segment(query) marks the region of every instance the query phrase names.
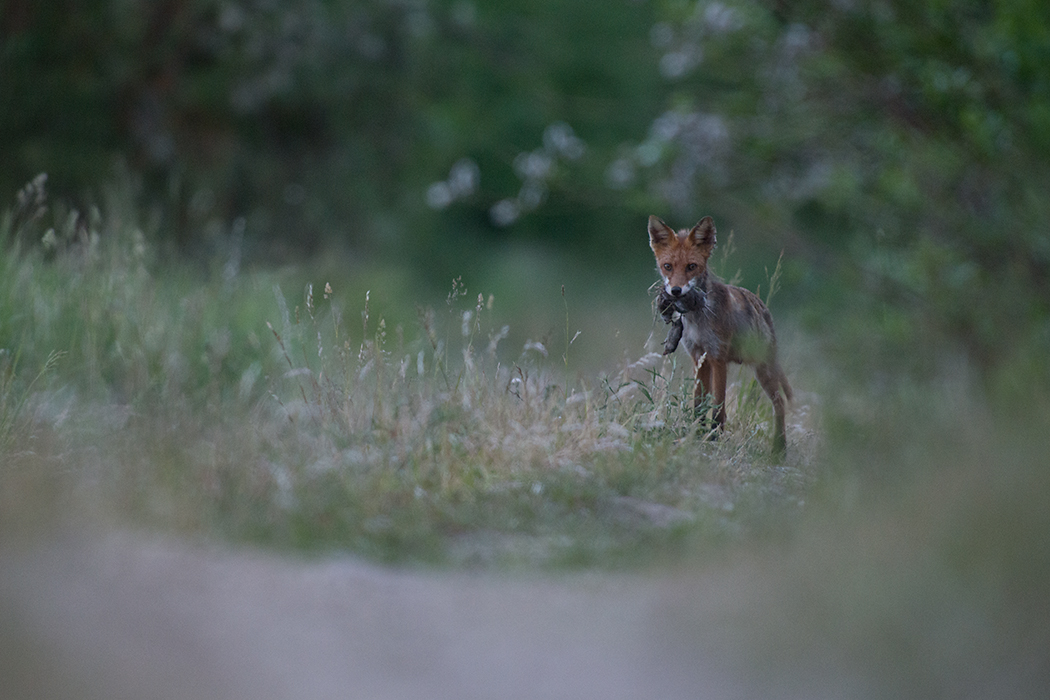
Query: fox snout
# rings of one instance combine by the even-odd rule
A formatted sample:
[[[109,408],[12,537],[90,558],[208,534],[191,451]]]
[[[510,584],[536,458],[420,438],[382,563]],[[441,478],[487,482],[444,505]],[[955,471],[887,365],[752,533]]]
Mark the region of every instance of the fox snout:
[[[678,307],[688,306],[690,311],[704,306],[706,299],[706,286],[703,282],[697,283],[696,279],[688,281],[684,286],[673,286],[668,282],[665,286],[666,294],[674,301]]]
[[[688,288],[674,287],[667,291],[668,298],[667,303],[672,305],[680,313],[684,314],[703,310],[707,306],[706,297],[706,292],[701,288],[690,284]]]
[[[689,280],[689,283],[684,287],[669,287],[667,291],[671,296],[675,297],[679,297],[683,294],[686,294],[689,290],[693,289],[693,280]]]

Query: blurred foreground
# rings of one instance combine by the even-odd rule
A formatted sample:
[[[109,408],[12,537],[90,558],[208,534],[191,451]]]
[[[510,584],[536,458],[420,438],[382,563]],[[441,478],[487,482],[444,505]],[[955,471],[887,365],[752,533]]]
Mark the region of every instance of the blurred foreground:
[[[552,698],[727,697],[725,680],[710,675],[711,669],[684,664],[667,633],[665,616],[682,595],[672,579],[655,583],[640,577],[503,578],[384,570],[348,559],[309,563],[253,553],[232,553],[134,537],[114,536],[99,541],[66,543],[29,556],[7,556],[0,584],[3,601],[2,669],[8,697],[59,698],[424,698]]]
[[[522,576],[384,568],[343,557],[306,560],[131,534],[68,533],[0,549],[0,670],[9,697],[57,698],[311,697],[426,698],[889,698],[910,697],[1039,698],[1050,689],[1050,596],[1050,517],[1044,503],[1050,480],[1045,469],[1046,439],[1027,430],[996,439],[983,432],[981,420],[975,435],[934,425],[928,445],[896,452],[899,483],[859,502],[820,505],[786,542],[736,547],[707,561],[692,559],[643,573],[590,573]]]

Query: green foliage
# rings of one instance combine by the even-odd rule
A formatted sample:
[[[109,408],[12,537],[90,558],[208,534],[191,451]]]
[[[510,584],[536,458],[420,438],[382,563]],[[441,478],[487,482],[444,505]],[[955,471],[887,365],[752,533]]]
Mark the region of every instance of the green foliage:
[[[32,203],[31,212],[24,205],[5,217],[3,236],[7,243],[0,252],[4,291],[0,301],[0,346],[17,350],[30,363],[42,362],[53,350],[68,353],[76,369],[76,382],[81,388],[114,392],[115,399],[130,403],[148,395],[160,399],[208,391],[217,379],[236,378],[264,354],[257,339],[249,342],[255,331],[243,325],[246,319],[237,315],[237,302],[226,308],[212,306],[208,298],[246,295],[247,289],[235,291],[221,280],[201,285],[199,274],[179,265],[170,265],[157,277],[159,254],[151,231],[142,227],[126,186],[115,186],[108,191],[101,209],[94,206],[87,214],[60,204],[48,208],[42,180],[36,180],[26,201]],[[231,365],[230,351],[233,342],[248,350]]]
[[[1044,139],[1033,119],[1050,97],[1037,87],[1046,79],[1030,60],[1046,50],[1048,35],[1018,31],[1019,25],[1042,26],[1045,9],[1024,2],[988,4],[957,2],[925,4],[887,2],[827,12],[824,4],[795,4],[787,20],[806,23],[822,44],[802,66],[811,70],[799,116],[811,120],[821,141],[820,160],[829,173],[852,172],[845,193],[840,183],[814,192],[797,212],[808,212],[800,227],[830,220],[854,222],[839,235],[851,239],[843,272],[862,275],[866,285],[842,283],[857,296],[864,295],[907,323],[911,343],[939,349],[943,339],[962,345],[981,367],[997,367],[1017,361],[1004,345],[1026,354],[1034,349],[1032,334],[1045,335],[1050,291],[1046,286],[1045,206],[1033,196],[1048,181]],[[889,344],[903,351],[887,327]]]
[[[332,235],[369,251],[405,256],[445,280],[462,250],[509,238],[556,240],[572,229],[574,243],[631,241],[631,221],[648,210],[668,208],[683,218],[711,210],[731,227],[744,226],[754,246],[778,241],[832,278],[797,273],[795,297],[843,298],[842,289],[900,306],[897,296],[980,287],[984,299],[1028,289],[1019,317],[1045,317],[1048,254],[1042,230],[1047,120],[1045,9],[1035,3],[883,2],[827,8],[823,2],[768,6],[760,2],[623,4],[594,8],[560,0],[436,4],[328,3],[306,0],[278,6],[247,1],[234,3],[12,5],[5,13],[4,78],[16,95],[2,115],[10,189],[42,170],[63,185],[94,181],[110,167],[100,148],[151,174],[152,192],[172,203],[166,234],[200,241],[207,221],[241,217],[254,240],[297,230],[299,246]],[[1018,323],[987,324],[985,311],[960,313],[936,298],[909,314],[914,328],[936,328],[989,363],[997,338]],[[904,257],[890,278],[878,269],[881,250]],[[908,264],[933,249],[937,266]],[[59,116],[71,112],[86,115],[75,124]],[[80,66],[104,66],[95,75]]]
[[[250,235],[300,249],[335,239],[365,249],[384,248],[385,221],[393,215],[422,261],[447,251],[445,225],[426,208],[426,189],[459,161],[486,172],[483,183],[460,181],[450,196],[481,212],[482,232],[492,232],[485,212],[517,178],[511,163],[519,152],[532,150],[550,126],[568,123],[604,149],[646,125],[648,101],[656,95],[641,65],[651,62],[644,33],[633,32],[652,12],[645,6],[629,2],[601,14],[566,0],[516,0],[512,2],[324,2],[320,0],[151,3],[138,0],[111,0],[95,3],[10,3],[3,13],[0,77],[12,96],[0,110],[2,193],[43,171],[67,194],[105,177],[115,157],[147,177],[151,195],[164,202],[171,216],[169,235],[199,245],[202,223],[245,216]],[[565,140],[560,126],[550,133],[570,160],[578,160],[580,144]],[[537,181],[530,196],[544,197],[548,185]],[[568,171],[543,173],[568,185]],[[477,236],[476,221],[464,233]]]
[[[928,372],[944,343],[961,348],[990,375],[1031,364],[1050,331],[1050,249],[1046,242],[1050,92],[1046,7],[1023,0],[990,4],[966,1],[853,3],[732,1],[586,4],[564,0],[420,2],[175,2],[27,3],[5,4],[0,76],[9,96],[0,111],[0,194],[45,171],[61,192],[73,192],[111,173],[114,156],[145,178],[144,199],[161,203],[155,232],[207,256],[235,241],[248,255],[310,250],[321,241],[337,241],[373,261],[394,261],[429,286],[491,264],[508,246],[541,243],[635,280],[647,269],[638,232],[643,216],[656,210],[682,223],[712,212],[723,231],[739,230],[745,242],[745,280],[767,263],[746,262],[757,250],[786,250],[784,305],[803,308],[813,327],[865,318],[866,333],[837,335],[835,343],[853,348],[880,345],[877,356],[906,357],[911,371]]]

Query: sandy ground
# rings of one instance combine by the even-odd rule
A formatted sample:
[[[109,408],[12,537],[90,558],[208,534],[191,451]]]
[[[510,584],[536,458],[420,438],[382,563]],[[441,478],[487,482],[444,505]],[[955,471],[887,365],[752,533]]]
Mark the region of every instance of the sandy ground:
[[[2,548],[0,556],[0,676],[5,678],[2,698],[223,698],[514,699],[752,698],[738,671],[719,652],[733,614],[721,584],[691,577],[666,573],[655,576],[591,573],[551,577],[387,569],[352,559],[302,560],[266,553],[224,550],[124,533],[75,538],[40,545]]]

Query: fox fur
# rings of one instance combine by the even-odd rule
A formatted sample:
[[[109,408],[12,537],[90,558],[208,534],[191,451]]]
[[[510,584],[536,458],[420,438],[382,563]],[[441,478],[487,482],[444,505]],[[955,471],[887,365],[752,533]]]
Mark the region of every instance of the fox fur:
[[[728,363],[746,364],[753,367],[758,381],[773,404],[775,422],[773,442],[773,452],[783,455],[786,451],[785,400],[791,401],[792,391],[777,357],[777,342],[772,316],[764,303],[750,290],[724,283],[709,270],[708,261],[716,243],[716,229],[711,217],[704,217],[693,228],[675,231],[656,216],[650,216],[648,223],[650,243],[663,283],[657,306],[668,322],[677,322],[673,314],[680,314],[681,329],[673,325],[665,346],[665,354],[673,352],[680,339],[694,364],[695,374],[694,407],[699,410],[709,394],[716,431],[723,431],[726,420],[725,403]]]

